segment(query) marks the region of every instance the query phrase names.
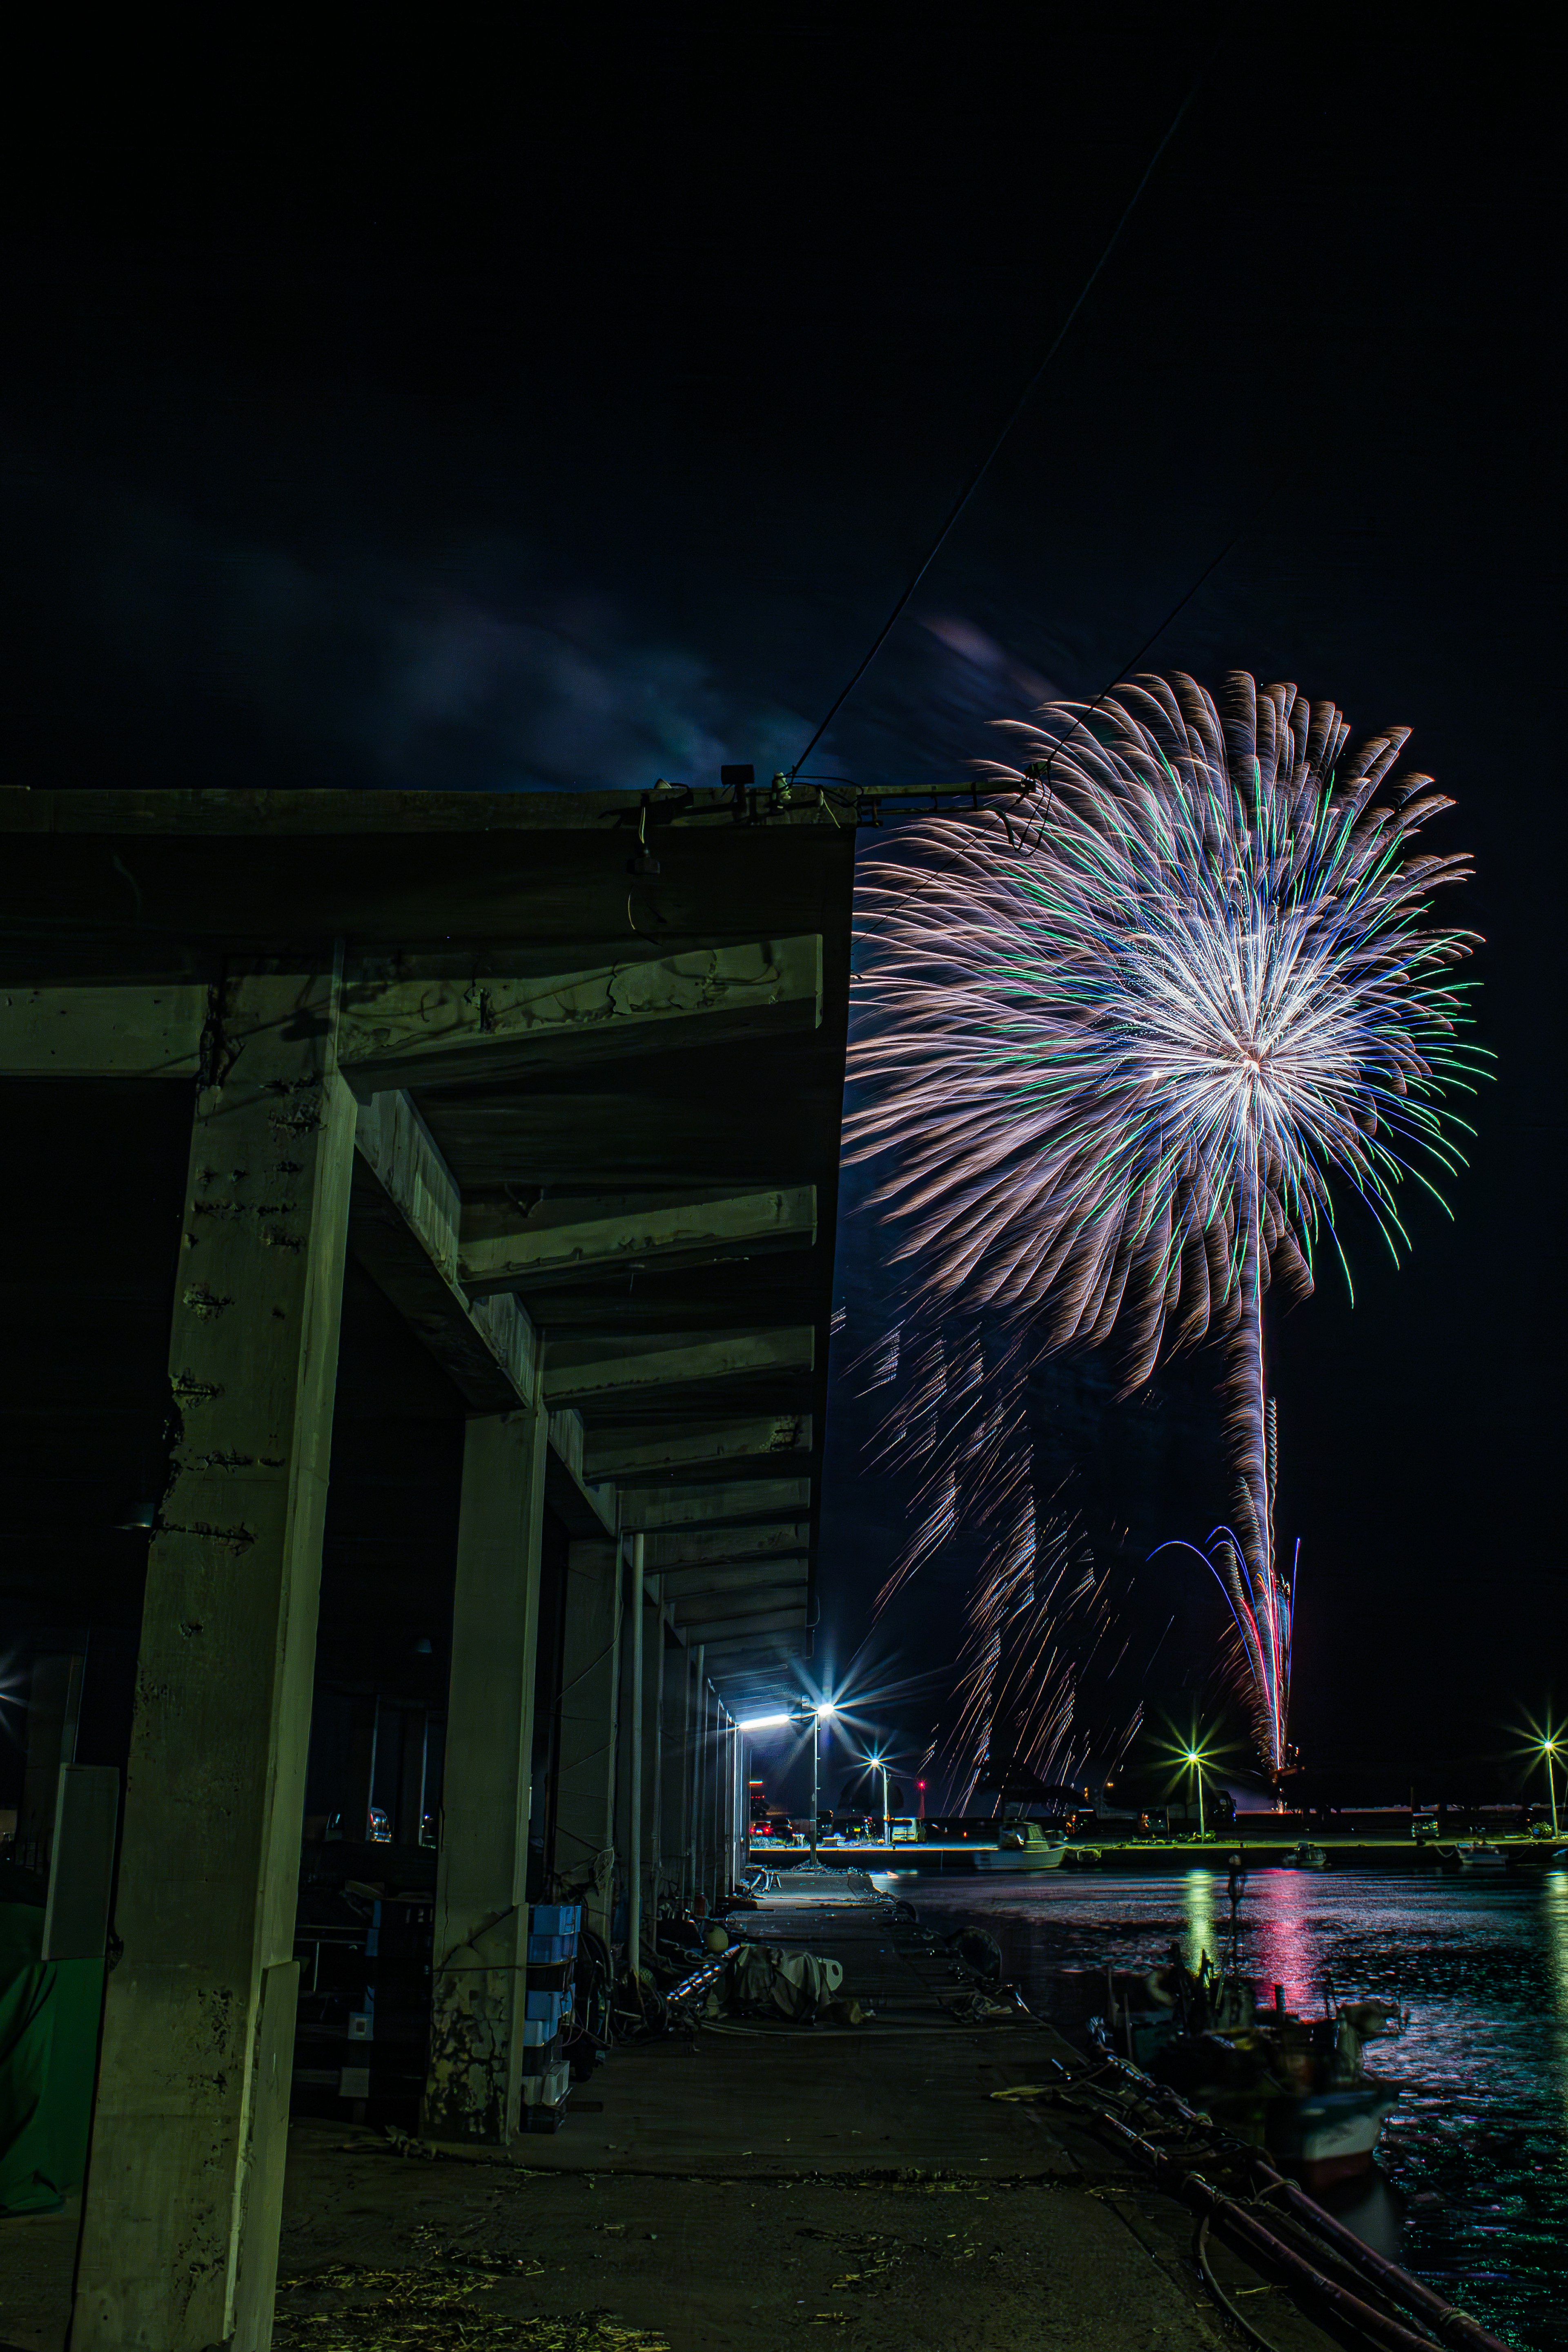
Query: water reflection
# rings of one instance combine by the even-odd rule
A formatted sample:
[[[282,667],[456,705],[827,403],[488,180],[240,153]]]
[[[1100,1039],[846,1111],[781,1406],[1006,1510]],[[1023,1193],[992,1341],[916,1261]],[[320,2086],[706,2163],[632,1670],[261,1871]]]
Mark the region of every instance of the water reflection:
[[[1222,1957],[1215,1930],[1215,1881],[1211,1871],[1194,1870],[1187,1874],[1185,1884],[1185,1930],[1184,1958],[1188,1967],[1196,1972],[1206,1951],[1218,1966]]]
[[[1555,1871],[1547,1874],[1542,1893],[1546,1945],[1550,1958],[1557,2022],[1553,2039],[1555,2045],[1555,2071],[1560,2102],[1568,2116],[1568,1874]],[[1568,2161],[1568,2139],[1560,2151],[1560,2161]]]
[[[1255,1870],[1243,1902],[1240,1961],[1268,2000],[1278,1981],[1293,2007],[1315,2010],[1331,1983],[1339,1998],[1379,1994],[1410,2008],[1409,2032],[1378,2053],[1378,2070],[1405,2086],[1384,2135],[1384,2180],[1342,2191],[1346,2223],[1431,2282],[1506,2338],[1533,2352],[1568,2352],[1568,1876],[1520,1872],[1482,1883],[1430,1876]],[[1048,2009],[1053,1982],[1068,1970],[1153,1966],[1178,1938],[1191,1965],[1205,1948],[1222,1958],[1228,1915],[1224,1877],[1197,1871],[1163,1877],[1050,1878],[986,1885],[901,1886],[924,1915],[982,1918],[1003,1943],[1009,1972]]]

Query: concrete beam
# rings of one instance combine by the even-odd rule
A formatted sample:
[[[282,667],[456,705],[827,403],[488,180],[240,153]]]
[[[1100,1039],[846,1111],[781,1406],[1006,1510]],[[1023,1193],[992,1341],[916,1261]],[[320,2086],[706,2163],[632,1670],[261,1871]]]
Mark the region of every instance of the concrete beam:
[[[805,1582],[796,1580],[745,1591],[724,1591],[690,1595],[674,1607],[674,1624],[689,1643],[705,1639],[707,1627],[715,1627],[719,1633],[743,1631],[758,1620],[784,1612],[790,1624],[805,1622],[809,1598]]]
[[[395,1305],[475,1412],[506,1412],[531,1400],[535,1383],[536,1344],[531,1321],[510,1295],[470,1302],[458,1278],[458,1240],[460,1206],[458,1185],[417,1110],[405,1092],[377,1093],[359,1107],[351,1244],[354,1256]]]
[[[810,1325],[769,1331],[721,1335],[673,1347],[655,1341],[625,1345],[611,1356],[596,1342],[546,1343],[544,1369],[545,1394],[552,1406],[572,1405],[585,1411],[653,1399],[653,1391],[719,1381],[765,1380],[767,1376],[809,1375],[815,1367],[815,1330]]]
[[[733,1591],[744,1592],[786,1585],[803,1590],[809,1580],[809,1559],[803,1554],[726,1566],[703,1565],[661,1571],[658,1580],[662,1599],[679,1608],[693,1596],[712,1596]]]
[[[744,1420],[710,1423],[668,1433],[634,1430],[589,1434],[585,1450],[586,1475],[590,1481],[634,1484],[648,1478],[713,1480],[742,1475],[760,1465],[810,1457],[813,1425],[809,1415],[776,1414]]]
[[[626,962],[542,978],[410,976],[407,959],[362,968],[344,984],[343,1070],[359,1094],[387,1087],[473,1082],[637,1054],[814,1030],[822,1019],[822,941],[817,934],[695,950],[655,962]]]
[[[740,1564],[804,1555],[810,1549],[810,1523],[803,1518],[794,1517],[743,1528],[709,1531],[679,1530],[647,1536],[646,1562],[653,1573],[710,1565],[724,1569]]]
[[[803,1604],[762,1612],[750,1617],[718,1618],[700,1622],[683,1623],[679,1630],[688,1645],[702,1644],[722,1650],[727,1644],[749,1642],[759,1636],[804,1631],[806,1625],[806,1612]]]
[[[498,1289],[528,1289],[587,1276],[652,1270],[668,1271],[784,1248],[807,1248],[816,1242],[816,1188],[808,1185],[784,1190],[750,1191],[716,1198],[696,1193],[684,1200],[623,1203],[612,1199],[542,1202],[527,1213],[489,1210],[464,1217],[459,1276],[470,1297]]]
[[[584,1475],[584,1432],[581,1414],[571,1409],[549,1412],[550,1450],[546,1481],[546,1499],[573,1536],[589,1538],[616,1533],[617,1526],[617,1497],[614,1486],[588,1485]]]
[[[705,1645],[708,1669],[717,1682],[734,1683],[748,1677],[765,1681],[782,1661],[812,1654],[812,1629],[802,1624],[796,1632],[769,1634],[749,1633],[722,1637]],[[737,1706],[737,1713],[747,1711],[743,1703]]]
[[[812,1494],[810,1475],[728,1481],[700,1487],[618,1486],[621,1527],[647,1530],[651,1543],[656,1532],[713,1530],[771,1523],[785,1513],[802,1517],[810,1511]]]
[[[204,983],[130,983],[0,988],[0,1076],[88,1078],[100,1076],[195,1077],[201,1068],[203,1037],[216,993]]]

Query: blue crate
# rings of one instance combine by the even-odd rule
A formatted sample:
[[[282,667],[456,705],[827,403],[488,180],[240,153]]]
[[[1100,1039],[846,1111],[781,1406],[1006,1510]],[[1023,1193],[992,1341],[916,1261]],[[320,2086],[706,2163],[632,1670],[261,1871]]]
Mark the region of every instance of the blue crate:
[[[531,1935],[574,1937],[581,1929],[583,1914],[581,1906],[541,1904],[531,1906],[528,1924]]]
[[[524,2049],[552,2047],[558,2043],[561,2020],[557,2017],[525,2017],[522,2022],[522,2041]]]
[[[528,1990],[525,1998],[525,2016],[531,2021],[547,2021],[553,2031],[570,2004],[570,1997],[563,1989]]]
[[[531,1934],[528,1938],[527,1958],[529,1963],[535,1966],[553,1965],[572,1959],[575,1956],[577,1942],[575,1935]]]

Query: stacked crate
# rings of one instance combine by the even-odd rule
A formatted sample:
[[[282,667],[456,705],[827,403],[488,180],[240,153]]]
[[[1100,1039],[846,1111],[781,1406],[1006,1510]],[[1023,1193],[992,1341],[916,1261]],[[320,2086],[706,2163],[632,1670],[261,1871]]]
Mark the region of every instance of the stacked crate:
[[[301,1966],[293,2076],[293,2111],[297,2114],[344,2112],[354,2121],[395,2121],[416,2128],[428,2045],[433,1905],[422,1895],[388,1895],[355,1901],[318,1894],[296,1927],[295,1951]]]
[[[543,1904],[531,1906],[529,1922],[522,2066],[521,2127],[527,2131],[554,2131],[563,2123],[571,2067],[563,2045],[563,2031],[573,2009],[573,1981],[582,1916],[581,1906]]]

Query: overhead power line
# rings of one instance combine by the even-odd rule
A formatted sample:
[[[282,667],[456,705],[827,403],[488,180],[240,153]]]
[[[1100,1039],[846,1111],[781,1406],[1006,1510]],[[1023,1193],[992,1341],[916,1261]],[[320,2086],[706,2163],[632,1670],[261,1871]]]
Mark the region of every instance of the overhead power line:
[[[968,477],[931,545],[853,673],[843,686],[790,772],[793,781],[884,646],[1046,375],[1114,250],[1150,180],[1195,98],[1228,28],[1228,20],[1203,61],[1151,157],[1104,246],[1051,342],[981,460]]]

